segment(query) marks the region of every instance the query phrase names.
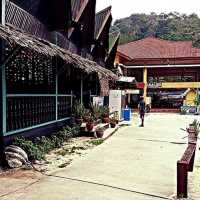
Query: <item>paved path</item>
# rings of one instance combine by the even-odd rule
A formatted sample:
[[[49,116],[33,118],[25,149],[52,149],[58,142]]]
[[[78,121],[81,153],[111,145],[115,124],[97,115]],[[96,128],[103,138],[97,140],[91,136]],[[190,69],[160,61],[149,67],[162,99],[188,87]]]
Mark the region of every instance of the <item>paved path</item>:
[[[180,128],[185,128],[186,124],[193,122],[194,116],[183,116],[176,114],[152,114],[146,117],[145,128],[138,128],[137,119],[135,116],[133,125],[129,127],[123,127],[114,135],[101,145],[92,150],[90,154],[76,161],[70,166],[54,174],[58,178],[52,177],[47,177],[30,187],[3,198],[3,200],[13,200],[17,199],[30,200],[133,200],[154,200],[172,196],[176,191],[176,163],[184,151],[186,146],[184,143],[187,139],[181,139],[185,136],[185,132],[180,130]]]

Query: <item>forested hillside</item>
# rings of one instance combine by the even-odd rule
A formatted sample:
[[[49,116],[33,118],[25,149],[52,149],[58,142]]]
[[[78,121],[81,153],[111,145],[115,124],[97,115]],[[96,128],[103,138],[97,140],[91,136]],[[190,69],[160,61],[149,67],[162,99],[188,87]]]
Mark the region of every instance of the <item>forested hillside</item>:
[[[169,40],[192,40],[195,47],[200,47],[200,19],[197,14],[186,15],[175,12],[166,14],[163,13],[158,15],[154,13],[148,14],[150,15],[144,14],[134,14],[129,17],[118,20],[115,21],[112,30],[120,30],[121,34],[121,38],[120,43],[125,43],[130,41],[144,38],[148,36],[153,36]]]

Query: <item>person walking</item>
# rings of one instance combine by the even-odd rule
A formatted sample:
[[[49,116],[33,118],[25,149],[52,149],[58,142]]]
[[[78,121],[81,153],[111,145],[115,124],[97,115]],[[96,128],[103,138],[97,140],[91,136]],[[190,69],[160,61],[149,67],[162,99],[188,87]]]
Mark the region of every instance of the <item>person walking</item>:
[[[145,106],[146,106],[144,101],[144,97],[142,96],[141,95],[140,100],[138,106],[140,118],[141,119],[141,123],[140,127],[144,127],[144,122],[145,110]]]

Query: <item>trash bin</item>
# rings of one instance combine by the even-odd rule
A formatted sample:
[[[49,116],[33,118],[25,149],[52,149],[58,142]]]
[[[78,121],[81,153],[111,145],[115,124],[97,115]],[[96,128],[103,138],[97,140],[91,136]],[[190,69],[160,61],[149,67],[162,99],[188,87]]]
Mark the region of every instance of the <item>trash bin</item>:
[[[130,108],[127,108],[123,109],[123,115],[124,121],[130,121],[131,119],[131,109]]]

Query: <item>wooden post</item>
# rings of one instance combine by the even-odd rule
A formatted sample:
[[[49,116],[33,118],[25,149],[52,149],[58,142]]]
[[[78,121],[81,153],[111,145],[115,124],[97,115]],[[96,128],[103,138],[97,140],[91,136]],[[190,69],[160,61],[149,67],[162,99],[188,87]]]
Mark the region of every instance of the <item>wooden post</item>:
[[[188,184],[188,168],[187,163],[186,163],[179,161],[177,163],[177,198],[187,198],[188,196],[187,186]]]
[[[147,76],[147,68],[144,68],[143,71],[143,75],[144,89],[144,94],[143,92],[144,101],[146,101],[147,93],[147,83],[148,85]]]

